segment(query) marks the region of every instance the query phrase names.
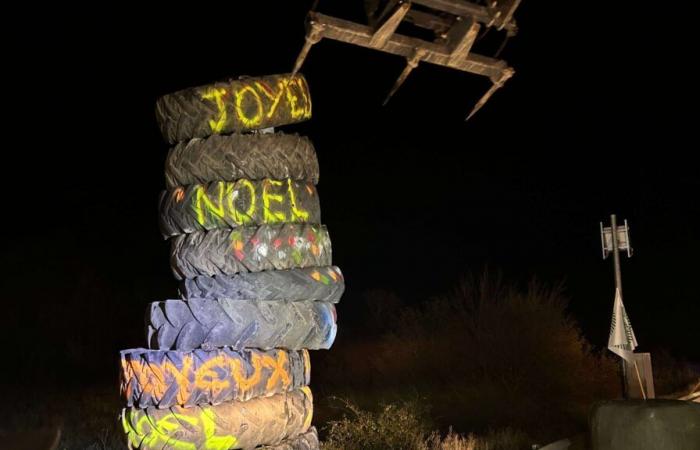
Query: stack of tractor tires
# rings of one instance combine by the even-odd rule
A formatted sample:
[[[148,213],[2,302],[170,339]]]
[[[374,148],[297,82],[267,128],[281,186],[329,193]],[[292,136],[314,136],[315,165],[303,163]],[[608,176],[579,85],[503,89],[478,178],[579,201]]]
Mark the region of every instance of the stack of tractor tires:
[[[311,426],[313,409],[308,350],[331,348],[336,334],[336,306],[345,288],[340,269],[332,265],[330,237],[322,223],[316,185],[320,174],[313,144],[305,137],[274,132],[271,128],[308,119],[311,114],[311,101],[306,82],[302,75],[276,75],[241,79],[180,91],[158,99],[156,111],[158,124],[166,141],[172,145],[165,166],[166,189],[160,197],[160,225],[163,236],[171,241],[171,268],[179,281],[181,298],[150,303],[146,316],[147,348],[121,351],[121,390],[126,406],[120,416],[130,449],[253,449],[318,450],[317,430]]]

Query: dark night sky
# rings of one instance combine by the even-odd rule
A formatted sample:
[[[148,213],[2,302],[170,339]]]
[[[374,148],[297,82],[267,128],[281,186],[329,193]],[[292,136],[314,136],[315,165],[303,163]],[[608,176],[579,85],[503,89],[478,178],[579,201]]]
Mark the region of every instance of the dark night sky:
[[[613,212],[630,221],[635,255],[622,263],[627,308],[642,348],[660,345],[697,361],[700,308],[697,280],[700,173],[695,161],[695,90],[684,71],[682,17],[661,11],[633,11],[626,5],[524,0],[517,17],[521,32],[502,53],[518,73],[471,122],[462,118],[489,84],[485,79],[428,65],[419,66],[387,107],[380,104],[403,66],[401,58],[326,40],[314,47],[304,68],[315,104],[312,121],[280,129],[309,135],[316,145],[321,167],[320,192],[324,219],[333,237],[335,262],[344,270],[349,285],[339,319],[367,289],[386,287],[411,303],[448,290],[463,273],[490,267],[521,283],[533,276],[550,283],[565,280],[572,312],[595,345],[606,342],[613,296],[612,261],[601,261],[597,223]],[[184,8],[168,6],[167,12],[99,10],[86,20],[84,11],[41,11],[9,39],[6,91],[14,118],[6,122],[5,169],[4,247],[1,256],[3,302],[8,308],[3,329],[20,354],[42,361],[41,351],[54,347],[60,358],[80,359],[90,351],[115,360],[117,348],[143,345],[142,318],[146,303],[175,295],[176,284],[168,272],[168,247],[157,231],[157,197],[164,184],[162,169],[167,147],[157,131],[153,110],[156,98],[171,91],[243,74],[253,75],[288,72],[303,42],[303,21],[310,2],[255,2]],[[357,20],[361,3],[321,1],[321,10]],[[94,325],[97,317],[106,317],[106,326]]]

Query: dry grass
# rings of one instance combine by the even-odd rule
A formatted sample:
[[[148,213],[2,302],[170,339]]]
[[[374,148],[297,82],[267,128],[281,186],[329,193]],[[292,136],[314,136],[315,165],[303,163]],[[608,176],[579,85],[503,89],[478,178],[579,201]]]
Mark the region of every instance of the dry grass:
[[[26,433],[29,439],[36,430],[54,430],[60,427],[61,435],[57,450],[75,450],[79,449],[96,450],[114,450],[126,448],[124,436],[117,418],[122,406],[116,386],[108,386],[96,388],[85,388],[59,392],[49,390],[43,391],[35,386],[35,391],[17,390],[3,394],[7,407],[0,409],[0,435],[5,431],[12,432],[16,437]]]
[[[593,351],[568,313],[566,300],[559,287],[549,287],[534,283],[523,290],[486,275],[479,279],[466,279],[451,295],[429,301],[418,307],[403,308],[385,317],[385,333],[364,341],[355,337],[347,342],[340,338],[330,354],[317,356],[314,382],[328,393],[349,398],[369,410],[382,401],[390,403],[413,397],[430,406],[436,427],[444,430],[451,426],[458,430],[484,433],[491,428],[502,429],[509,427],[524,431],[539,442],[548,442],[578,433],[585,427],[590,406],[594,401],[618,397],[619,393],[617,365],[611,357]]]
[[[344,401],[348,414],[340,420],[331,422],[327,429],[327,438],[322,446],[323,450],[493,450],[519,450],[528,448],[528,438],[523,434],[507,428],[478,437],[470,434],[465,436],[455,433],[451,430],[443,438],[438,432],[428,432],[429,420],[419,404],[409,402],[400,404],[385,405],[376,413],[363,410],[348,401]]]
[[[478,439],[471,435],[465,437],[451,432],[448,435],[441,439],[437,433],[429,438],[426,446],[431,450],[478,450],[484,446],[480,444]]]

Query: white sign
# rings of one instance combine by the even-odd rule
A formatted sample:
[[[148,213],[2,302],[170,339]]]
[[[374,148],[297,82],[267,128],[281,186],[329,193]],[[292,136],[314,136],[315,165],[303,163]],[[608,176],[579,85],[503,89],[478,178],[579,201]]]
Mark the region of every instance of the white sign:
[[[630,364],[634,364],[634,350],[638,344],[623,304],[619,289],[616,289],[614,305],[608,345],[609,350],[624,359]]]

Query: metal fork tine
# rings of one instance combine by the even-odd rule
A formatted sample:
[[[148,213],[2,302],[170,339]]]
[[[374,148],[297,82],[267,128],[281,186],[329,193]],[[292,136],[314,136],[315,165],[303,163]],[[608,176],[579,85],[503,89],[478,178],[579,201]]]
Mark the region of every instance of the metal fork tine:
[[[492,85],[489,89],[479,100],[472,109],[464,121],[467,121],[477,113],[486,103],[497,90],[501,88],[506,81],[513,76],[514,72],[512,69],[508,68],[509,69],[504,70],[500,78],[494,81]]]
[[[383,103],[383,106],[387,106],[386,105],[396,92],[402,85],[413,70],[413,69],[417,67],[420,61],[425,54],[425,50],[421,48],[416,48],[412,57],[407,59],[407,63],[401,74],[400,74],[386,98]]]

